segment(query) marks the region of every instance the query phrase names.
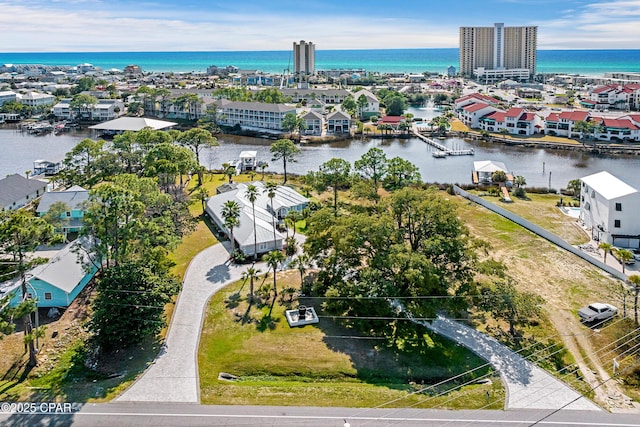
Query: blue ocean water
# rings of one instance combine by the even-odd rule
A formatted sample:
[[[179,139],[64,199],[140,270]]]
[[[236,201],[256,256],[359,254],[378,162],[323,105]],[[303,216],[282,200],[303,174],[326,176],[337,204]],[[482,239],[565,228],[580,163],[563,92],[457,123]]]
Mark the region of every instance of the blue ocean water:
[[[92,52],[0,53],[0,64],[34,64],[74,66],[86,62],[105,69],[117,68],[122,69],[129,64],[136,64],[146,71],[201,72],[211,65],[224,66],[233,65],[242,69],[257,70],[272,73],[280,73],[285,69],[293,67],[290,51],[231,51],[227,52]],[[459,56],[457,47],[446,49],[385,49],[363,50],[316,50],[316,69],[364,69],[368,71],[421,73],[425,71],[444,72],[449,65],[458,68]],[[538,50],[538,71],[546,73],[561,73],[599,76],[608,71],[627,71],[640,72],[640,50]]]

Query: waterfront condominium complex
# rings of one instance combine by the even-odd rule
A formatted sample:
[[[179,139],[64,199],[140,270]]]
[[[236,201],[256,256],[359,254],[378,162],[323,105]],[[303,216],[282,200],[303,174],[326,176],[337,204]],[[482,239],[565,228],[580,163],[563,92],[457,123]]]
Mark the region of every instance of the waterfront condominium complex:
[[[481,81],[492,82],[503,79],[528,80],[536,74],[537,26],[515,27],[505,27],[503,23],[497,23],[492,27],[460,27],[460,74],[467,77],[474,77]]]
[[[302,40],[299,42],[293,42],[294,74],[298,76],[311,75],[315,74],[315,45],[311,42],[306,42]]]

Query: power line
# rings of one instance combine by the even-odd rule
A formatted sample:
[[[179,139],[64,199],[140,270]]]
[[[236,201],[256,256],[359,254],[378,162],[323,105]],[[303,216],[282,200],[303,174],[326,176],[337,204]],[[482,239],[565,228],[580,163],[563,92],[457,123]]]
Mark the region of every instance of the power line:
[[[398,401],[418,393],[422,393],[428,390],[464,375],[467,375],[480,368],[490,366],[491,364],[487,362],[487,363],[471,370],[466,371],[456,376],[441,382],[418,390],[408,394],[407,396],[389,401],[375,407],[376,409]],[[474,382],[478,379],[474,379],[474,380],[455,387],[437,395],[421,401],[411,406],[412,407],[442,395],[456,390],[457,389]],[[532,357],[539,353],[555,346],[555,343],[537,351],[527,357]],[[518,354],[532,347],[537,344],[533,344],[529,346],[514,352],[514,353]],[[621,319],[606,326],[608,328],[622,321],[624,319]],[[561,348],[547,357],[550,357],[563,349]],[[591,335],[596,334],[595,330]],[[366,412],[366,410],[360,413],[360,414]],[[524,360],[527,360],[526,356]]]

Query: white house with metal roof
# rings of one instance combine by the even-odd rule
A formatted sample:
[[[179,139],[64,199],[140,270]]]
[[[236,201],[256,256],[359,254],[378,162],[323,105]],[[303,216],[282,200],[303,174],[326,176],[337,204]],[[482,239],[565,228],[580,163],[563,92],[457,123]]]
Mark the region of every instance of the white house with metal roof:
[[[636,189],[608,172],[604,171],[581,178],[580,207],[579,217],[591,231],[593,240],[609,243],[615,246],[635,249],[640,248],[640,220],[637,215],[640,210],[640,192]]]
[[[283,221],[289,212],[293,211],[300,212],[309,205],[309,199],[308,199],[289,187],[281,185],[277,186],[273,200],[269,198],[264,182],[260,181],[257,181],[253,183],[257,188],[259,193],[258,199],[256,203],[263,207],[273,215],[275,216],[278,221]]]
[[[291,210],[301,211],[309,203],[307,199],[288,187],[277,186],[276,195],[273,199],[273,211],[271,211],[272,200],[269,198],[263,182],[253,182],[258,190],[258,197],[255,202],[255,232],[257,247],[255,251],[259,254],[282,249],[285,236],[273,227]],[[222,210],[225,203],[231,200],[237,202],[240,207],[239,225],[233,229],[235,247],[241,250],[245,255],[250,256],[254,254],[254,235],[253,206],[245,196],[249,183],[240,183],[233,189],[210,197],[206,205],[206,212],[221,231],[230,237],[230,232],[224,224],[224,219],[222,215]]]

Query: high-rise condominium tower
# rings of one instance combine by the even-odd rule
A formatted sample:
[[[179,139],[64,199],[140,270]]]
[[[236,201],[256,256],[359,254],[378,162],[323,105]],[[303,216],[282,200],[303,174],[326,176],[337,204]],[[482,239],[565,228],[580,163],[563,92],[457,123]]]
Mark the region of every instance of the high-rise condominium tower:
[[[311,42],[306,42],[302,40],[299,43],[294,41],[293,46],[294,67],[293,71],[295,75],[313,75],[315,72],[315,45]]]
[[[502,78],[513,78],[521,80],[525,80],[534,76],[536,72],[537,44],[537,26],[515,27],[505,27],[503,23],[497,23],[492,27],[460,27],[460,74],[469,77],[475,76],[481,79],[492,80]]]

